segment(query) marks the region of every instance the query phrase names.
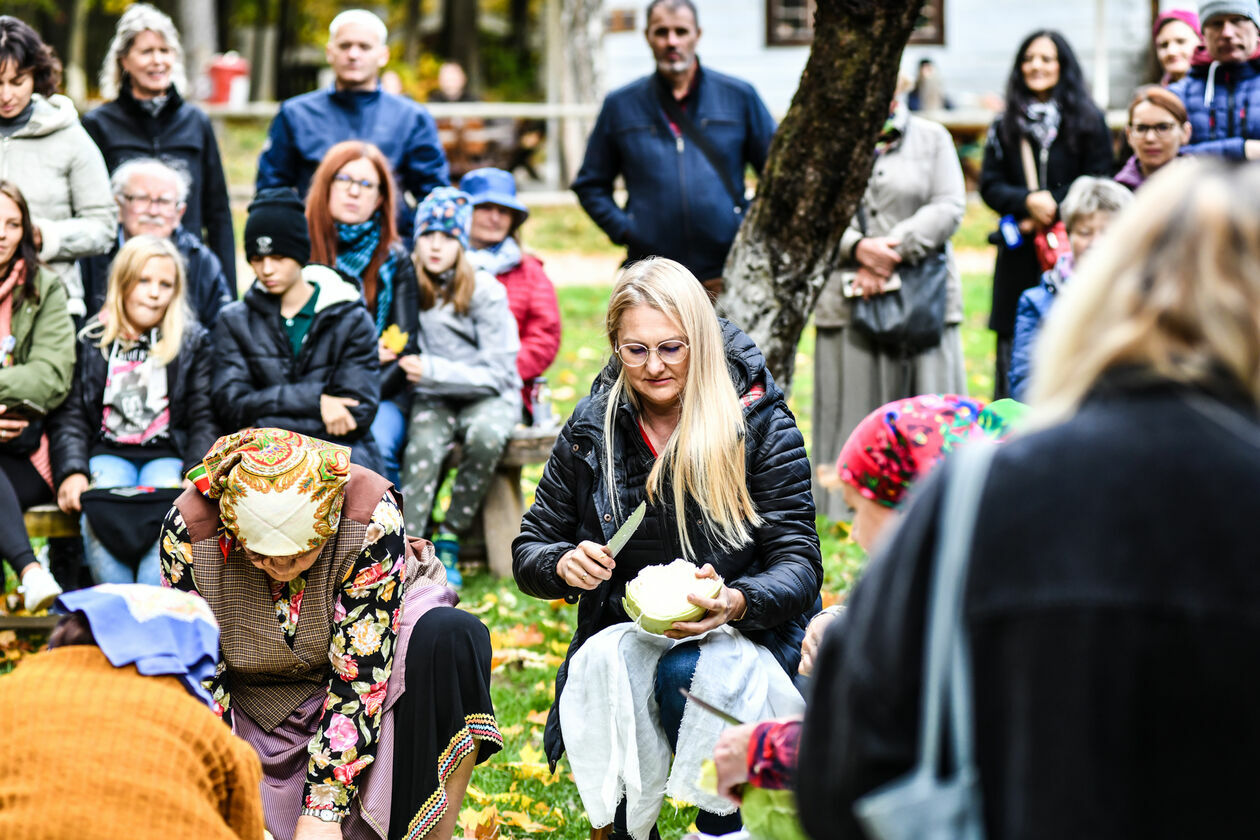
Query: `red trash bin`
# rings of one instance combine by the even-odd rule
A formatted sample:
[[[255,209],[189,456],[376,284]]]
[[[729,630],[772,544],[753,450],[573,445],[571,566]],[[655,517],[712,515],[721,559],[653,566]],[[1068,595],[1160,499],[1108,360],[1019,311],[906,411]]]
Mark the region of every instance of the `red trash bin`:
[[[231,51],[213,58],[208,67],[208,72],[211,82],[211,93],[206,102],[214,104],[243,104],[248,101],[249,91],[249,63],[235,52]]]

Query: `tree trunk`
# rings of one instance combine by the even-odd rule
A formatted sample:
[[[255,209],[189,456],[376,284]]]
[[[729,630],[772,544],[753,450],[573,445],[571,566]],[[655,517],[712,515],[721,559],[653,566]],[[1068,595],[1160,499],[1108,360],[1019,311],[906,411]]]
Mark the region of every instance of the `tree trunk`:
[[[602,98],[601,47],[604,25],[602,0],[559,0],[564,30],[561,102],[572,104],[600,102]],[[593,119],[565,118],[562,139],[563,175],[566,185],[575,175],[581,163],[589,133],[593,126]]]
[[[84,110],[87,98],[86,47],[88,16],[90,0],[74,0],[71,10],[66,59],[64,65],[64,78],[66,93],[73,100],[80,111]]]
[[[214,4],[199,0],[181,0],[178,9],[179,28],[185,54],[185,63],[189,89],[181,93],[190,100],[204,98],[208,91],[208,85],[202,82],[218,43],[216,11]]]
[[[405,64],[409,67],[415,67],[418,63],[420,58],[422,9],[421,0],[407,0],[405,4],[404,23],[404,46],[403,51]]]
[[[444,58],[459,63],[464,69],[468,79],[468,89],[480,95],[481,77],[479,63],[478,2],[474,0],[444,0],[443,7],[442,41]]]
[[[726,288],[718,303],[721,312],[748,332],[764,353],[771,372],[785,390],[791,385],[798,342],[835,256],[839,240],[855,212],[871,171],[875,141],[888,113],[902,53],[919,13],[921,0],[818,0],[812,50],[789,110],[775,135],[754,201],[732,247],[725,266]]]
[[[529,66],[531,55],[528,35],[530,28],[530,0],[510,0],[509,11],[510,30],[513,34],[513,44],[518,63],[518,68],[525,68]]]

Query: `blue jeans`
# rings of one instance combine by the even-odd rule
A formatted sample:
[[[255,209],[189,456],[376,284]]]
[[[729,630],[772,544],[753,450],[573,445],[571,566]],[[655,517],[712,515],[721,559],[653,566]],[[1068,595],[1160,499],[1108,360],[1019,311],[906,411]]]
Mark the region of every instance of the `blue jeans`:
[[[374,420],[370,428],[371,436],[374,440],[384,463],[385,475],[395,486],[399,486],[400,457],[406,436],[407,418],[402,408],[391,399],[383,399],[380,403]]]
[[[183,478],[182,463],[179,458],[168,457],[151,460],[139,468],[125,458],[109,454],[93,456],[89,462],[92,488],[147,486],[159,488],[178,488]],[[81,518],[85,558],[95,580],[99,583],[139,583],[160,585],[159,541],[156,534],[152,545],[142,558],[134,574],[129,565],[114,557],[101,543],[92,530],[85,513]]]
[[[660,658],[655,675],[654,693],[659,709],[661,726],[670,743],[671,751],[675,751],[686,701],[679,689],[690,689],[700,654],[698,642],[686,642],[674,646]],[[739,830],[742,825],[739,813],[723,816],[700,810],[697,815],[696,826],[701,833],[719,836]],[[620,837],[625,830],[625,803],[623,799],[614,819],[614,837]]]

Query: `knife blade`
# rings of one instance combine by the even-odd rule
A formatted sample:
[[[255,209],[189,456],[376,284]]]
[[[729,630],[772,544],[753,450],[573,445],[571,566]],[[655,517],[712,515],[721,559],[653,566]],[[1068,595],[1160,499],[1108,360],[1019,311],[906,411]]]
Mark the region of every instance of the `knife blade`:
[[[704,710],[716,716],[720,719],[733,725],[743,725],[743,721],[719,709],[713,705],[697,697],[686,689],[680,687],[679,691],[686,699],[694,703]]]
[[[623,549],[642,522],[646,513],[646,501],[642,501],[614,534],[608,544],[609,554],[615,558],[619,552]]]

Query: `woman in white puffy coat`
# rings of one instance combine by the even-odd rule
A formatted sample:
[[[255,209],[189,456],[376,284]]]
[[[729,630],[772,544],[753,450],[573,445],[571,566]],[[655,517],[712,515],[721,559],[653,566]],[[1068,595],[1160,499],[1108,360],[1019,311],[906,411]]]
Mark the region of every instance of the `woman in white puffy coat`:
[[[117,209],[110,190],[108,172],[100,152],[81,125],[73,102],[55,92],[61,76],[60,61],[34,30],[18,18],[0,15],[0,178],[15,182],[27,199],[36,231],[40,259],[59,277],[69,295],[68,307],[72,315],[82,317],[85,311],[77,259],[108,252],[116,236]]]

